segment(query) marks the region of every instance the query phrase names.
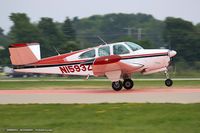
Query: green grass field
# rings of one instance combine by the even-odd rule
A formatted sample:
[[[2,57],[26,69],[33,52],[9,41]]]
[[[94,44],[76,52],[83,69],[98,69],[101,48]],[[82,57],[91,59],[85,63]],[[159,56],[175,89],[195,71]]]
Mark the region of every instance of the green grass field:
[[[82,80],[78,81],[74,80],[69,81],[57,80],[59,81],[49,80],[51,81],[45,80],[30,81],[26,81],[19,79],[21,80],[16,81],[14,80],[8,81],[4,80],[0,81],[0,88],[1,90],[6,89],[49,89],[47,88],[54,89],[52,88],[59,89],[70,89],[74,88],[81,89],[86,89],[111,88],[111,82],[109,81],[105,81],[87,80]],[[151,81],[147,80],[143,81],[138,81],[138,80],[134,82],[135,84],[135,88],[150,88],[154,87],[161,88],[166,87],[164,84],[164,80],[155,80]],[[174,81],[174,87],[200,87],[200,81],[198,80],[176,80],[178,81]]]
[[[89,105],[85,104],[70,105],[62,104],[49,104],[39,105],[35,104],[29,105],[0,105],[0,130],[2,133],[6,132],[5,130],[9,128],[20,129],[48,129],[53,130],[53,133],[199,133],[200,129],[200,104],[185,104],[187,105],[179,104],[127,104],[93,104]]]

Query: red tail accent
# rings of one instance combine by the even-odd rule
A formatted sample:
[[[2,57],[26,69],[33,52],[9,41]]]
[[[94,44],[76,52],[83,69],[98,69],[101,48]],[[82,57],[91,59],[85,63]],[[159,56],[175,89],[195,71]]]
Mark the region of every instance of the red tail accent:
[[[22,43],[20,44],[13,44],[9,46],[10,58],[13,65],[24,65],[36,62],[40,59],[40,51],[39,44],[37,43]]]

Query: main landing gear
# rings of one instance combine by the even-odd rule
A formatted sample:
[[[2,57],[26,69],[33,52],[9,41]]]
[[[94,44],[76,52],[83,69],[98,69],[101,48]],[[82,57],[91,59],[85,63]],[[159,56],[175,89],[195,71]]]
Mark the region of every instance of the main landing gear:
[[[122,81],[119,80],[119,81],[112,82],[112,86],[113,90],[118,91],[120,91],[123,87],[128,90],[132,89],[134,85],[134,82],[130,79],[124,79],[123,84]]]
[[[168,71],[165,71],[165,74],[167,79],[165,81],[165,85],[169,87],[173,85],[173,82],[169,77]]]
[[[120,91],[121,90],[123,86],[122,81],[119,80],[119,81],[112,82],[112,86],[113,90],[118,91]]]
[[[128,90],[132,89],[133,85],[134,87],[134,82],[130,79],[125,79],[123,83],[124,88]]]

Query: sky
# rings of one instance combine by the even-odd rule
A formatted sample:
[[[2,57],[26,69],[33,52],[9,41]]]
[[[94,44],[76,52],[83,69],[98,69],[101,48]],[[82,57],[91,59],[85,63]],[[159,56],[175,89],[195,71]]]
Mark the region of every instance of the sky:
[[[98,14],[102,15],[110,13],[142,13],[149,14],[153,15],[156,19],[163,20],[169,16],[182,18],[186,20],[190,21],[196,24],[200,22],[200,0],[0,0],[0,27],[4,29],[4,33],[8,32],[13,23],[9,19],[10,13],[25,13],[28,15],[32,22],[38,22],[41,17],[50,17],[54,19],[54,21],[63,22],[67,16],[71,18],[76,16],[80,18],[88,17],[92,15],[96,15]]]

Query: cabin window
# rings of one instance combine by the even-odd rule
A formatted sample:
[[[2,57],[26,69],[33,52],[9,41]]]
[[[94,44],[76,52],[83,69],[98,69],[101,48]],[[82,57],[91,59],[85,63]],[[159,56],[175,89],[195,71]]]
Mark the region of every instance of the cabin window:
[[[120,44],[121,45],[114,45],[113,48],[113,52],[115,55],[128,54],[129,52],[129,51],[124,45]]]
[[[110,47],[108,46],[104,46],[106,47],[100,47],[98,50],[98,55],[101,56],[109,56],[110,54]]]
[[[94,49],[83,53],[78,57],[82,59],[85,58],[91,58],[95,57],[95,50]]]

